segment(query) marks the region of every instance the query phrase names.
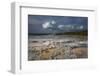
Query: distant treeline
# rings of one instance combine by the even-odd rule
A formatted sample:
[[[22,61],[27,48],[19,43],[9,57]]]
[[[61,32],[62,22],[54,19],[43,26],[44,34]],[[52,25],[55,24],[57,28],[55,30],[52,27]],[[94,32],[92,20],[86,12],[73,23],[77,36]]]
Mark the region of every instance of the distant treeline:
[[[70,32],[58,33],[53,34],[55,35],[86,35],[84,36],[88,35],[88,31],[86,29],[85,31],[74,32]],[[53,35],[50,33],[28,33],[28,35],[51,35],[49,34]]]
[[[59,33],[56,35],[88,35],[88,31],[81,31],[77,32],[71,32]]]

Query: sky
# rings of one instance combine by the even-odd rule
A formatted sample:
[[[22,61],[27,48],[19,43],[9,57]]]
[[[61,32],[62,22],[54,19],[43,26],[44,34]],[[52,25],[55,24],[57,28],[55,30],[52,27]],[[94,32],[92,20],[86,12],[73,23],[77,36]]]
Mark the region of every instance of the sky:
[[[28,15],[28,33],[39,34],[45,34],[43,33],[48,34],[48,33],[52,34],[57,33],[70,32],[74,32],[87,30],[88,26],[88,17],[84,17],[72,16],[57,16],[43,15]]]

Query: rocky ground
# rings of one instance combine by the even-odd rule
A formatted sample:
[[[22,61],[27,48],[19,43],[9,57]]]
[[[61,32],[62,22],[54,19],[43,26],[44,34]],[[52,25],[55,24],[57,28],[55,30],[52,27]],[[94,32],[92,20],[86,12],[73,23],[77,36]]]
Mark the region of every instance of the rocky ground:
[[[88,51],[87,47],[83,47],[77,46],[78,47],[70,45],[65,46],[62,44],[58,43],[54,44],[55,43],[50,43],[49,45],[45,45],[39,46],[39,44],[36,48],[36,46],[33,46],[33,43],[35,45],[33,42],[28,48],[28,60],[44,60],[59,59],[70,59],[83,58],[87,58],[88,56]],[[72,41],[71,43],[73,43]]]

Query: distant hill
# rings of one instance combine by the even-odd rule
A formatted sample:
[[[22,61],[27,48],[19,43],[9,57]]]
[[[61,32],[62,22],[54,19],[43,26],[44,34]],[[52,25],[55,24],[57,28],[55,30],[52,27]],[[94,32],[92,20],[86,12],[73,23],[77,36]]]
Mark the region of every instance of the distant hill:
[[[55,35],[88,35],[88,31],[87,30],[85,31],[74,32],[70,32],[58,33]]]
[[[84,36],[88,35],[88,31],[86,30],[84,31],[73,32],[69,32],[57,33],[54,35],[86,35]],[[39,34],[35,33],[29,33],[29,35],[50,35],[52,33],[37,33]]]

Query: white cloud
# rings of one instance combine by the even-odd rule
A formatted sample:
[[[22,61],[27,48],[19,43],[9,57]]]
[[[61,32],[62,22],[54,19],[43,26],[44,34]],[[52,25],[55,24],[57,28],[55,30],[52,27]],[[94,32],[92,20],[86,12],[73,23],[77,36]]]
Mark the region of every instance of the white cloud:
[[[72,29],[74,29],[74,26],[71,26]]]
[[[42,26],[45,30],[46,29],[50,27],[52,27],[52,24],[51,26],[50,21],[45,22]]]
[[[52,22],[51,20],[51,24],[55,24],[57,23],[53,20]]]
[[[84,29],[84,26],[82,25],[70,24],[65,25],[61,24],[62,25],[58,25],[57,28],[59,29],[68,31],[69,30],[80,30]],[[43,23],[45,24],[42,24],[42,26],[44,29],[53,28],[54,24],[55,24],[57,23],[53,20],[51,21],[47,21]]]
[[[63,25],[58,25],[58,28],[61,29],[65,26]]]
[[[67,29],[65,30],[70,29],[68,30],[73,29],[74,29],[74,26],[72,25],[58,25],[58,28],[61,29]]]
[[[80,25],[80,29],[83,29],[85,27],[81,26]]]
[[[82,26],[78,25],[73,25],[70,24],[66,25],[58,25],[59,30],[60,29],[73,30],[81,30],[85,28],[81,25]]]
[[[57,23],[53,20],[51,21],[47,21],[43,24],[42,25],[43,28],[46,29],[50,27],[53,27],[54,23],[55,24]]]

